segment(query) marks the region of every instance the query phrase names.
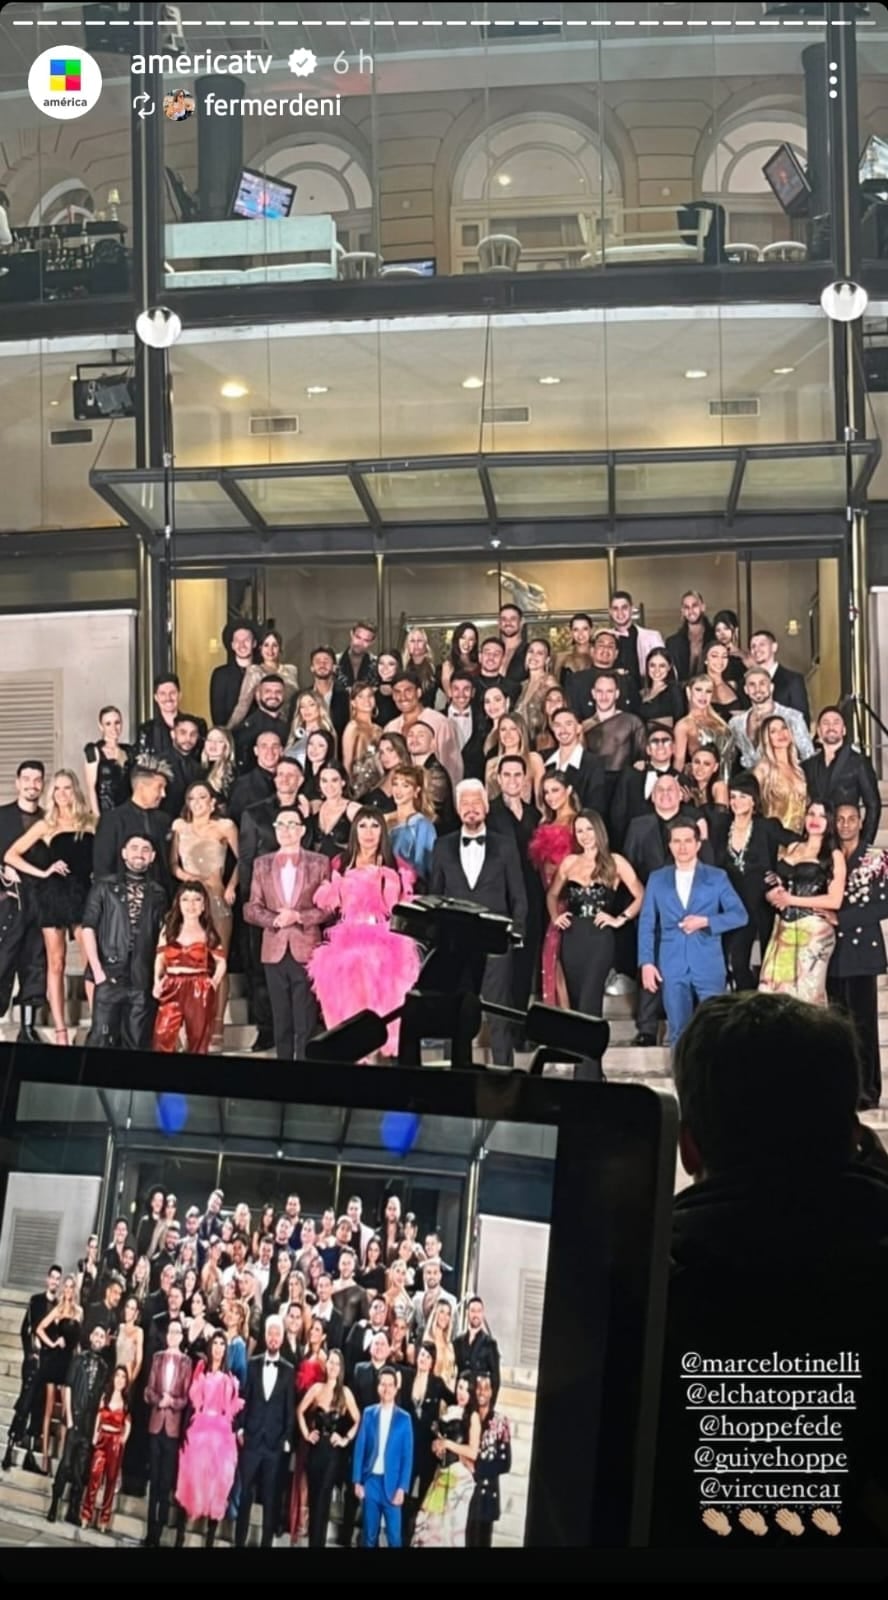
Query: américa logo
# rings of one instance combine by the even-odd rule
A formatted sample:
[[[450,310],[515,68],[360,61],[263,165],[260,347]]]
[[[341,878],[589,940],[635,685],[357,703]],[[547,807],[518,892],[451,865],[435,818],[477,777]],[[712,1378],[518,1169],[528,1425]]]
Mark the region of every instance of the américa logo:
[[[72,120],[82,116],[96,104],[102,92],[102,77],[99,65],[87,51],[77,48],[73,49],[66,45],[48,48],[36,58],[29,71],[28,88],[32,101],[46,115],[57,120]]]

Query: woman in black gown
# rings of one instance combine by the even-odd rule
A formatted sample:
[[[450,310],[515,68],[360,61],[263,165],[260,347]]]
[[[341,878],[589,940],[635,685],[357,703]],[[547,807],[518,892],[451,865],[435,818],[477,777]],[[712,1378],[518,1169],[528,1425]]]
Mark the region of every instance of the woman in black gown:
[[[656,647],[648,653],[645,664],[645,679],[641,697],[640,715],[645,723],[655,722],[664,724],[670,728],[686,714],[686,703],[676,677],[674,664],[664,648]]]
[[[80,1343],[83,1314],[78,1300],[76,1278],[70,1274],[63,1279],[58,1299],[36,1329],[36,1337],[40,1347],[40,1377],[44,1392],[44,1408],[42,1442],[42,1466],[44,1474],[49,1473],[49,1441],[51,1424],[56,1400],[66,1382],[71,1360]],[[64,1428],[61,1439],[60,1457],[64,1447],[65,1435]]]
[[[344,1382],[344,1361],[340,1350],[331,1350],[328,1355],[325,1380],[310,1387],[297,1409],[297,1425],[308,1447],[307,1470],[309,1509],[309,1548],[325,1548],[333,1489],[343,1480],[350,1447],[358,1430],[360,1415],[354,1396]]]
[[[435,1374],[436,1348],[432,1342],[424,1342],[417,1348],[415,1368],[407,1368],[402,1375],[401,1403],[410,1416],[413,1432],[413,1479],[405,1510],[404,1546],[410,1546],[417,1515],[430,1486],[438,1463],[431,1447],[442,1404],[446,1398],[444,1386]]]
[[[601,1017],[605,984],[614,962],[615,931],[639,915],[644,890],[632,866],[623,856],[611,853],[603,820],[596,811],[583,811],[573,824],[576,852],[564,857],[546,894],[549,917],[562,932],[561,959],[571,1008],[588,1016]],[[601,1062],[588,1058],[575,1067],[575,1078],[603,1082]],[[624,901],[627,892],[630,900],[623,911],[617,913],[618,901]],[[560,907],[562,894],[568,907],[564,912]]]
[[[65,1011],[66,950],[69,936],[73,934],[80,947],[85,973],[90,970],[82,942],[82,918],[91,881],[96,818],[90,811],[75,773],[61,768],[52,779],[46,813],[6,851],[5,863],[22,875],[43,879],[37,903],[38,919],[43,930],[47,962],[47,995],[54,1025],[56,1045],[68,1045]],[[50,864],[45,870],[32,864],[26,857],[39,841],[48,845]],[[87,979],[87,995],[91,1008],[93,984]]]
[[[360,808],[358,803],[348,799],[348,781],[344,769],[335,762],[327,762],[318,775],[320,802],[309,823],[305,844],[306,849],[321,854],[334,861],[343,856],[347,850],[353,818]]]
[[[321,798],[320,785],[320,776],[325,767],[336,759],[336,736],[325,728],[311,732],[306,744],[305,765],[305,775],[301,793],[312,805],[316,810]]]
[[[748,914],[748,924],[724,936],[724,952],[733,987],[737,990],[752,990],[758,985],[751,964],[753,946],[758,937],[762,957],[772,933],[775,912],[767,901],[766,875],[776,872],[778,846],[792,842],[795,837],[775,819],[762,817],[758,782],[750,772],[735,775],[729,785],[729,826],[713,842],[716,864],[726,871]]]
[[[135,755],[134,747],[121,741],[123,724],[122,715],[116,706],[104,706],[99,713],[98,720],[102,735],[99,740],[87,743],[84,748],[86,795],[91,811],[100,815],[126,802],[130,797],[130,771]]]

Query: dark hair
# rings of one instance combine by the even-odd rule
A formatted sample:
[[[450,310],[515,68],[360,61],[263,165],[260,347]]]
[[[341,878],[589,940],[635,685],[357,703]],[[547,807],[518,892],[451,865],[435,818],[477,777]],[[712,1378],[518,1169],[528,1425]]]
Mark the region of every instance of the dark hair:
[[[257,687],[260,689],[268,684],[280,684],[286,691],[286,685],[282,677],[276,673],[269,673],[264,675]]]
[[[556,709],[552,714],[550,718],[550,722],[554,723],[559,717],[568,714],[579,722],[579,720],[572,706],[566,705]]]
[[[750,640],[755,637],[767,637],[772,643],[777,644],[777,639],[774,633],[770,630],[766,628],[756,627],[751,630],[750,636]]]
[[[650,722],[647,727],[645,737],[646,746],[654,735],[667,736],[674,741],[674,730],[663,723],[657,722]]]
[[[270,620],[265,626],[261,627],[258,631],[258,645],[261,650],[261,645],[269,638],[274,638],[279,648],[282,649],[283,643],[282,636]]]
[[[501,637],[497,635],[490,635],[481,641],[479,649],[479,654],[488,644],[496,644],[505,654],[505,644]]]
[[[163,935],[167,944],[175,942],[181,932],[184,920],[181,905],[182,896],[188,893],[200,894],[203,900],[203,908],[199,917],[199,923],[205,934],[207,944],[210,949],[220,948],[221,944],[212,916],[208,891],[203,884],[197,881],[189,881],[178,884],[172,904],[163,924]]]
[[[720,623],[730,627],[734,632],[739,632],[739,619],[736,613],[729,609],[722,609],[715,613],[712,621],[713,629]]]
[[[63,1267],[58,1263],[53,1263],[47,1270],[47,1276],[52,1273],[58,1273],[63,1276]]]
[[[278,770],[283,765],[294,766],[304,777],[304,768],[302,763],[294,756],[282,754],[278,761],[277,766]]]
[[[100,708],[98,715],[99,723],[107,715],[113,713],[122,718],[122,714],[119,708],[111,703]]]
[[[335,665],[337,659],[335,651],[328,645],[320,645],[313,648],[310,655],[310,661],[313,661],[317,655],[323,653],[331,657]]]
[[[457,625],[453,631],[450,649],[448,658],[455,669],[463,659],[458,649],[457,641],[465,631],[470,630],[474,633],[474,643],[469,653],[469,659],[473,665],[477,665],[479,657],[479,633],[476,624],[470,621],[464,621]]]
[[[568,627],[572,627],[575,622],[581,621],[587,623],[591,630],[593,626],[592,618],[586,612],[576,612],[571,616]]]
[[[352,625],[350,630],[352,633],[358,629],[361,629],[370,633],[375,639],[377,632],[377,628],[375,624],[367,621],[357,620]]]
[[[700,833],[697,821],[689,815],[680,812],[666,823],[666,827],[670,842],[674,833],[679,830],[691,830],[695,839],[700,840]]]
[[[195,789],[205,789],[216,804],[218,799],[208,779],[200,778],[189,784],[185,792],[182,813],[183,819],[189,824],[193,819],[191,813],[190,798]],[[184,720],[193,721],[191,717]]]
[[[394,1367],[387,1365],[383,1365],[377,1374],[377,1389],[380,1381],[384,1377],[391,1377],[397,1385],[398,1375]]]
[[[837,715],[841,718],[847,729],[847,724],[844,712],[840,706],[831,704],[825,706],[818,712],[815,725],[819,723],[823,716],[827,714],[833,714]]]
[[[129,1222],[127,1217],[119,1214],[115,1219],[112,1225],[112,1233],[122,1222],[129,1232]]]
[[[190,724],[196,728],[200,733],[200,725],[197,717],[186,712],[178,712],[174,719],[174,726],[179,726],[185,724]]]
[[[672,1066],[682,1122],[693,1137],[707,1172],[717,1173],[746,1168],[758,1175],[764,1170],[840,1168],[850,1159],[860,1082],[856,1036],[852,1022],[836,1010],[812,1006],[788,995],[773,995],[754,991],[720,995],[701,1004],[677,1042]]]
[[[621,600],[628,602],[631,606],[633,603],[632,596],[627,590],[615,590],[610,597],[610,602]]]
[[[500,757],[497,766],[497,773],[501,772],[505,764],[509,763],[518,764],[522,770],[526,775],[527,769],[527,763],[524,756],[519,753],[518,754],[506,755]]]
[[[326,744],[326,753],[317,774],[328,764],[331,759],[335,758],[336,744],[335,735],[328,730],[322,728],[312,730],[306,741],[306,770],[312,771],[308,751],[308,745],[311,739],[319,737],[324,739]]]
[[[343,871],[355,866],[359,851],[358,828],[364,818],[370,818],[380,825],[380,837],[375,864],[394,869],[394,857],[384,816],[378,809],[367,805],[362,805],[352,820]]]
[[[437,1359],[437,1346],[431,1341],[423,1340],[418,1349],[424,1351],[431,1357],[432,1369],[433,1373]]]
[[[619,692],[619,681],[614,671],[606,670],[603,669],[597,672],[592,688],[593,696],[595,687],[604,679],[609,679],[614,685],[615,689]]]
[[[523,609],[513,601],[507,601],[500,605],[499,614],[506,610],[511,610],[517,613],[519,617],[523,619],[524,615]]]
[[[835,828],[835,810],[832,805],[815,797],[806,799],[805,816],[817,805],[825,814],[826,827],[818,857],[818,862],[824,869],[828,880],[832,879],[834,868],[834,854],[840,847]]]
[[[344,790],[347,796],[349,785],[348,775],[345,769],[339,761],[335,759],[329,759],[324,761],[317,774],[318,784],[320,784],[320,780],[326,771],[332,771],[336,772],[342,781]]]
[[[181,691],[180,681],[176,674],[169,672],[161,672],[155,675],[153,682],[153,688],[155,693],[161,687],[167,684],[172,684],[179,691]]]
[[[645,659],[644,674],[646,687],[652,688],[653,686],[649,670],[649,664],[652,657],[661,657],[667,661],[669,669],[666,681],[671,682],[676,681],[675,665],[664,646],[655,646],[648,653]]]
[[[123,1364],[117,1364],[111,1369],[102,1393],[102,1406],[109,1402],[114,1390],[114,1381],[118,1373],[122,1372],[126,1380],[125,1386],[122,1392],[124,1407],[126,1405],[130,1384],[128,1370]]]
[[[16,777],[20,777],[26,770],[33,770],[39,772],[41,777],[45,777],[45,764],[37,758],[20,762],[16,769]]]
[[[415,674],[405,670],[400,670],[391,681],[391,686],[393,690],[401,683],[407,683],[416,688],[418,692],[421,691],[421,684]]]
[[[740,772],[728,781],[728,790],[729,800],[731,792],[739,792],[750,796],[753,800],[753,814],[758,816],[761,812],[761,793],[759,783],[752,772]]]

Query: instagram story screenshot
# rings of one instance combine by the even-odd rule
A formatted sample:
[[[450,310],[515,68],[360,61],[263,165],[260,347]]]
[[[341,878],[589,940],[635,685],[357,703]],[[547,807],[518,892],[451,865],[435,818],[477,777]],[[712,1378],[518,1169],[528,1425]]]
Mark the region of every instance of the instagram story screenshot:
[[[888,1114],[880,1054],[888,1044],[888,287],[888,5],[872,0],[601,0],[182,0],[12,0],[0,12],[0,1570],[26,1582],[131,1571],[229,1581],[299,1574],[513,1582],[862,1581],[888,1576]]]

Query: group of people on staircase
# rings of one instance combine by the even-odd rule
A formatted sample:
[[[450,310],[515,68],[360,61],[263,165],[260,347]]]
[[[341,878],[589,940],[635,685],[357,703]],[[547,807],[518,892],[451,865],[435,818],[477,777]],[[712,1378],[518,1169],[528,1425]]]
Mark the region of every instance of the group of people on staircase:
[[[81,943],[93,1046],[220,1051],[231,967],[243,970],[256,1050],[298,1059],[315,1031],[366,1009],[390,1016],[416,981],[422,953],[389,925],[395,903],[425,889],[510,915],[524,939],[519,950],[487,963],[484,998],[523,1011],[531,997],[597,1015],[616,976],[639,980],[635,1044],[654,1044],[664,1017],[673,1043],[697,1001],[720,989],[754,985],[851,1007],[865,1042],[867,1104],[879,1097],[873,985],[885,957],[870,906],[882,893],[883,861],[874,846],[881,804],[874,768],[850,741],[842,709],[828,705],[811,725],[805,679],[781,665],[775,635],[757,627],[744,650],[732,611],[708,618],[700,593],[682,595],[680,626],[669,638],[639,624],[631,594],[617,591],[604,628],[576,612],[560,652],[549,637],[530,637],[519,606],[503,604],[496,634],[482,638],[473,622],[459,624],[439,661],[423,628],[408,629],[402,650],[374,653],[375,629],[356,622],[341,656],[323,644],[310,651],[311,686],[303,687],[276,628],[234,618],[225,634],[230,656],[210,677],[211,726],[183,710],[176,677],[157,677],[154,714],[127,745],[119,711],[102,708],[99,739],[85,746],[84,784],[69,770],[47,779],[39,761],[21,761],[13,803],[0,808],[0,1013],[18,974],[23,1038],[33,1038],[36,1009],[47,993],[58,1043],[66,1043],[65,966],[69,934]],[[500,1017],[489,1028],[495,1060],[510,1065],[523,1031]],[[392,1022],[381,1055],[397,1053],[398,1025]],[[600,1078],[601,1063],[586,1061],[577,1076]]]

